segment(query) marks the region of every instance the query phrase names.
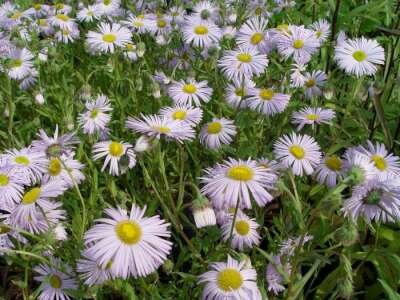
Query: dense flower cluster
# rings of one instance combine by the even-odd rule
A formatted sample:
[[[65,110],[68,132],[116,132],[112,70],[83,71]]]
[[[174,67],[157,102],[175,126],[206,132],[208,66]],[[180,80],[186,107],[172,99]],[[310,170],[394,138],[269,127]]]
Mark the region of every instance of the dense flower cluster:
[[[153,111],[126,111],[120,107],[114,93],[103,94],[95,87],[82,92],[78,97],[82,108],[75,117],[78,130],[56,127],[53,136],[42,128],[30,145],[16,144],[15,148],[3,149],[0,155],[0,252],[6,255],[21,245],[31,243],[27,235],[48,235],[59,241],[70,239],[68,205],[62,201],[64,194],[75,192],[86,179],[84,159],[90,160],[90,166],[108,174],[110,183],[119,176],[135,171],[143,156],[154,147],[170,144],[180,150],[194,143],[197,150],[218,155],[219,163],[200,162],[206,167],[196,179],[201,183],[196,189],[199,198],[192,203],[193,227],[201,228],[220,225],[221,242],[240,252],[260,246],[264,237],[258,211],[268,205],[279,195],[283,176],[288,176],[294,181],[306,178],[331,190],[344,182],[351,182],[350,196],[343,202],[340,212],[341,216],[356,221],[361,217],[368,222],[394,222],[400,220],[400,159],[379,142],[368,141],[346,148],[328,148],[316,133],[318,129],[332,126],[340,112],[318,100],[324,96],[330,75],[313,64],[330,36],[330,23],[323,19],[310,24],[272,24],[270,17],[294,6],[295,1],[277,1],[268,9],[265,1],[248,1],[245,15],[239,17],[234,1],[182,1],[182,5],[157,7],[157,1],[137,1],[128,8],[123,6],[120,0],[97,0],[91,5],[39,4],[23,9],[11,1],[0,5],[0,48],[1,72],[21,89],[34,94],[36,105],[43,105],[49,92],[39,81],[53,52],[82,44],[86,56],[92,58],[106,57],[121,64],[145,61],[151,47],[161,47],[170,57],[167,62],[152,52],[154,70],[142,78],[150,86],[153,99],[168,99],[168,103]],[[125,203],[110,201],[104,211],[106,217],[96,219],[82,236],[84,245],[74,266],[68,266],[63,257],[54,257],[51,249],[41,254],[49,261],[35,267],[36,281],[40,282],[40,299],[69,299],[69,291],[79,289],[79,282],[89,286],[99,285],[109,280],[145,277],[163,265],[173,250],[173,228],[156,213],[147,218],[145,209],[132,202],[129,212]],[[204,284],[203,299],[262,299],[256,270],[249,261],[228,257],[224,261],[211,264],[210,270],[199,276],[199,283]],[[337,67],[349,75],[358,77],[375,75],[385,60],[384,50],[376,40],[360,37],[353,38],[340,35],[335,42],[333,59]],[[262,137],[259,141],[247,139],[246,143],[264,143],[263,139],[273,139],[272,149],[262,157],[235,156],[231,150],[229,157],[221,158],[224,149],[235,149],[247,131],[237,116],[240,112],[251,113],[263,120],[278,120],[286,122],[294,128],[277,136]],[[277,294],[285,290],[287,280],[296,270],[291,267],[291,259],[297,251],[314,241],[312,235],[305,234],[285,240],[265,268],[267,291]],[[267,71],[280,62],[285,70],[274,80],[268,80]],[[175,222],[178,214],[170,213],[164,215],[177,229],[177,234],[185,234]],[[90,140],[91,153],[77,155],[85,139]],[[123,130],[137,137],[135,142],[129,142]],[[295,102],[300,95],[305,102]],[[156,205],[149,204],[153,213]],[[189,151],[190,160],[195,155]],[[254,123],[249,116],[247,123]],[[184,176],[182,182],[192,176]]]

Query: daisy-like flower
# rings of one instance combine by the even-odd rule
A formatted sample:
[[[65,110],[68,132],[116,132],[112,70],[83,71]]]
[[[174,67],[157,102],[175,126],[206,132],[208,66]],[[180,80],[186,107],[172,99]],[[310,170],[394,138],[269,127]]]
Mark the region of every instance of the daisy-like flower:
[[[207,1],[201,1],[196,4],[193,8],[193,12],[192,15],[200,19],[217,21],[219,18],[219,9],[215,4],[210,1],[205,0]]]
[[[48,199],[59,197],[61,195],[65,192],[66,188],[63,181],[59,180],[54,180],[54,181],[43,184],[39,186],[27,189],[19,201],[21,201],[13,209],[11,213],[11,218],[14,225],[25,228],[27,227],[26,223],[29,221],[35,222],[43,220],[43,214],[42,210],[47,211],[60,207],[61,203],[52,202]]]
[[[260,112],[268,116],[283,112],[286,108],[289,102],[291,96],[287,94],[280,93],[276,91],[272,88],[251,88],[249,92],[249,97],[247,100],[247,106],[253,110]]]
[[[79,123],[83,128],[83,132],[87,134],[92,134],[100,132],[106,128],[111,118],[108,112],[112,111],[111,105],[108,99],[105,95],[101,94],[93,101],[89,101],[85,104],[86,110],[85,112],[80,114],[79,119]]]
[[[42,34],[46,36],[49,36],[53,34],[54,33],[54,29],[51,25],[48,19],[37,19],[35,25],[34,25],[36,29],[37,30]],[[39,58],[41,57],[39,53]]]
[[[398,178],[385,180],[373,180],[369,181],[363,185],[356,186],[352,192],[352,196],[344,202],[344,206],[342,210],[346,216],[349,215],[354,219],[362,217],[369,222],[373,221],[380,222],[397,222],[400,218],[400,181]]]
[[[39,288],[40,291],[39,300],[49,300],[53,299],[68,300],[71,298],[68,295],[68,290],[76,290],[78,287],[78,285],[73,277],[72,273],[72,269],[68,265],[64,265],[59,259],[52,259],[51,266],[43,264],[38,265],[33,270],[40,275],[33,278],[38,282],[42,282]]]
[[[247,107],[247,103],[246,98],[249,94],[250,90],[255,87],[255,83],[252,81],[247,79],[240,82],[233,80],[233,84],[229,83],[226,88],[225,99],[230,106],[237,108],[242,108]]]
[[[142,34],[148,32],[154,32],[156,27],[156,23],[155,20],[148,15],[138,15],[136,16],[130,15],[127,20],[128,21],[123,21],[122,23],[132,29],[133,31],[139,33],[137,34]]]
[[[373,162],[377,176],[381,179],[384,180],[390,177],[396,176],[400,176],[400,158],[387,151],[384,144],[378,143],[378,142],[374,145],[371,141],[367,141],[367,149],[361,146],[356,148],[356,150],[365,155]]]
[[[168,140],[176,140],[181,143],[186,140],[190,140],[194,138],[195,133],[190,123],[178,120],[174,120],[164,117],[156,115],[141,115],[142,119],[129,117],[126,122],[126,127],[132,129],[132,130],[146,135],[152,137],[160,138],[163,134]]]
[[[283,276],[279,273],[276,267],[281,267],[286,274],[290,275],[291,271],[291,267],[289,263],[283,263],[282,265],[281,258],[278,254],[273,257],[274,259],[274,263],[269,263],[266,270],[266,278],[268,286],[268,290],[276,295],[285,290],[284,284],[284,280]]]
[[[172,26],[171,24],[172,18],[169,16],[161,14],[159,14],[155,16],[155,26],[151,28],[154,35],[159,38],[168,36],[169,34],[172,30]]]
[[[131,41],[132,34],[128,29],[116,23],[112,24],[106,23],[101,23],[98,27],[98,32],[89,31],[87,37],[87,41],[90,47],[94,50],[107,53],[109,52],[113,53],[117,47],[121,48]]]
[[[72,7],[69,5],[62,3],[58,3],[53,6],[53,9],[56,14],[57,13],[68,14],[72,11]]]
[[[113,278],[113,275],[111,271],[112,261],[108,262],[105,267],[100,266],[99,264],[88,255],[86,250],[82,252],[82,256],[77,262],[77,272],[80,273],[80,277],[84,282],[88,286],[98,285],[103,283],[108,280]]]
[[[70,155],[74,149],[74,145],[80,143],[80,141],[75,135],[75,133],[68,133],[61,135],[59,134],[58,125],[56,125],[55,131],[53,137],[47,135],[47,133],[42,129],[40,129],[38,134],[39,140],[32,141],[32,151],[39,152],[43,152],[49,157],[55,156],[57,157],[64,154],[66,155]]]
[[[8,76],[12,79],[20,80],[30,75],[32,71],[33,67],[33,61],[34,57],[32,53],[26,48],[20,49],[16,48],[15,50],[11,51],[10,56],[9,67],[7,72]]]
[[[259,244],[261,238],[257,231],[257,229],[259,226],[255,220],[250,218],[242,212],[239,212],[236,217],[234,225],[233,222],[233,215],[231,215],[229,221],[224,223],[221,228],[222,232],[223,240],[228,241],[230,237],[230,233],[233,225],[231,246],[235,249],[242,251],[246,248],[251,248],[255,245]]]
[[[192,204],[192,211],[195,223],[197,228],[202,228],[208,226],[212,226],[216,224],[216,216],[214,211],[208,199],[202,196],[200,196],[194,200]]]
[[[264,168],[270,172],[272,174],[276,176],[275,180],[279,179],[278,178],[278,174],[282,167],[277,161],[268,159],[264,157],[257,160],[258,165]]]
[[[57,14],[49,18],[49,23],[54,27],[60,28],[61,29],[72,30],[73,27],[77,25],[76,24],[74,21],[74,19],[70,18],[67,14],[59,13],[57,13]]]
[[[56,32],[55,37],[58,41],[63,43],[67,44],[74,41],[75,39],[79,38],[79,31],[78,26],[74,26],[70,29],[61,29]]]
[[[276,39],[276,43],[279,53],[287,59],[292,56],[295,62],[299,64],[305,64],[309,62],[313,54],[317,51],[320,44],[318,40],[315,36],[315,31],[307,29],[303,26],[299,26],[289,25],[288,29],[290,34],[284,32]]]
[[[197,82],[194,78],[190,78],[186,81],[181,80],[175,82],[171,84],[168,90],[168,93],[173,100],[177,104],[190,105],[201,106],[202,101],[203,102],[207,103],[210,99],[213,91],[212,88],[208,87],[208,82],[206,81]]]
[[[263,45],[267,37],[267,20],[258,17],[254,17],[249,19],[245,24],[241,26],[237,35],[237,43],[246,47],[253,48],[257,49],[261,53],[263,49]]]
[[[88,7],[84,7],[78,11],[77,15],[77,19],[81,22],[89,23],[99,19],[101,15],[101,11],[98,5],[89,5]]]
[[[262,299],[256,282],[257,278],[257,272],[251,267],[247,266],[245,260],[240,262],[235,260],[229,256],[228,257],[227,262],[219,262],[211,264],[211,270],[199,276],[199,283],[206,283],[203,292],[202,299],[224,300],[225,299],[245,299],[260,300]]]
[[[335,155],[327,156],[322,158],[320,163],[317,167],[315,171],[315,176],[318,182],[322,184],[326,184],[329,187],[333,187],[337,185],[338,179],[342,177],[341,175],[343,172],[343,163],[341,158]]]
[[[46,167],[47,160],[43,152],[36,151],[31,148],[24,148],[20,150],[15,149],[9,150],[4,154],[0,156],[0,161],[3,160],[11,167],[13,172],[17,174],[26,182],[34,183],[41,179]]]
[[[375,169],[374,164],[367,156],[360,153],[355,148],[351,148],[346,150],[344,154],[343,165],[343,173],[347,176],[352,176],[355,184],[362,184],[376,177],[376,173]]]
[[[215,24],[211,22],[207,21],[194,17],[189,17],[185,22],[182,29],[184,42],[188,44],[191,44],[196,47],[202,47],[200,48],[208,47],[214,44],[218,44],[221,37],[221,31],[219,27]]]
[[[170,225],[163,220],[157,215],[152,217],[145,217],[144,215],[146,208],[142,209],[134,204],[129,215],[125,210],[120,208],[114,209],[106,209],[105,212],[109,218],[98,219],[96,224],[85,234],[85,242],[89,247],[87,250],[87,255],[98,262],[100,266],[106,267],[109,262],[112,261],[111,271],[118,277],[126,278],[131,275],[136,278],[145,276],[155,271],[166,259],[172,248],[172,243],[167,240],[171,234],[167,227]]]
[[[236,127],[233,121],[225,118],[213,118],[212,121],[204,125],[201,130],[199,135],[201,143],[207,147],[211,149],[216,149],[220,148],[224,144],[230,144],[237,132]]]
[[[313,239],[313,235],[306,234],[305,235],[294,238],[289,238],[281,243],[280,247],[279,252],[280,255],[293,256],[295,253],[296,249],[305,245],[305,244]]]
[[[124,51],[124,56],[130,60],[132,61],[136,61],[138,58],[137,48],[135,44],[131,43],[127,43],[125,46]]]
[[[254,76],[258,76],[264,72],[268,64],[268,60],[266,55],[260,54],[257,50],[246,47],[241,46],[234,50],[230,50],[225,52],[223,56],[219,59],[218,64],[221,68],[225,76],[229,79],[234,79],[241,83],[245,78],[250,79]]]
[[[169,9],[169,13],[172,18],[172,22],[177,25],[180,25],[184,23],[186,12],[184,8],[180,6],[174,6]]]
[[[203,113],[201,109],[201,108],[189,106],[190,105],[179,105],[179,104],[172,107],[165,107],[160,110],[160,115],[170,119],[173,120],[179,121],[183,121],[187,122],[193,126],[197,125],[201,122]]]
[[[319,70],[315,70],[311,72],[313,73],[306,72],[303,76],[304,76],[304,82],[303,87],[305,88],[305,92],[306,98],[310,99],[314,96],[320,96],[322,93],[321,88],[325,85],[327,78],[325,72]]]
[[[325,109],[317,107],[306,107],[298,111],[293,113],[292,118],[292,124],[298,124],[297,131],[301,130],[305,125],[310,125],[314,128],[315,124],[319,125],[324,124],[331,124],[331,120],[335,117],[335,112],[331,109]]]
[[[47,170],[43,177],[43,181],[46,182],[50,181],[59,180],[63,181],[67,188],[73,187],[76,183],[77,185],[81,183],[85,178],[84,174],[80,170],[84,168],[84,165],[77,160],[73,159],[73,155],[69,156],[63,155],[59,157],[50,157],[48,165]]]
[[[295,132],[290,135],[285,135],[277,140],[274,144],[274,153],[276,157],[284,167],[291,168],[294,175],[302,176],[304,173],[308,175],[312,174],[315,168],[319,164],[321,157],[320,147],[314,139],[313,137],[306,135],[297,135]]]
[[[133,150],[133,146],[131,144],[121,141],[122,142],[114,141],[102,141],[93,145],[92,153],[93,151],[93,159],[96,160],[105,157],[104,163],[102,167],[101,171],[104,171],[109,164],[110,166],[109,174],[113,175],[119,175],[125,173],[127,168],[132,169],[136,164],[136,156]]]
[[[12,167],[6,166],[2,166],[4,167],[0,167],[0,209],[11,209],[20,199],[22,195],[23,190],[24,190],[23,186],[29,183],[24,176],[22,176],[14,171]]]
[[[275,180],[275,176],[271,174],[268,170],[263,167],[258,165],[256,161],[249,159],[247,161],[230,158],[222,164],[217,164],[215,167],[206,169],[204,176],[200,178],[204,185],[200,192],[209,196],[216,208],[229,207],[235,207],[238,200],[240,208],[251,208],[251,195],[258,206],[263,206],[274,199],[267,189],[272,189]]]
[[[97,6],[102,15],[109,16],[116,16],[119,14],[120,10],[120,0],[97,0],[96,2],[96,6]]]
[[[310,28],[315,31],[315,36],[321,44],[326,41],[329,35],[330,31],[330,25],[328,21],[324,19],[321,19],[311,24]]]
[[[366,75],[374,75],[377,70],[377,65],[383,65],[385,59],[383,46],[382,48],[376,40],[368,39],[361,37],[352,40],[348,38],[335,47],[335,58],[340,68],[349,74],[353,74],[359,77]]]

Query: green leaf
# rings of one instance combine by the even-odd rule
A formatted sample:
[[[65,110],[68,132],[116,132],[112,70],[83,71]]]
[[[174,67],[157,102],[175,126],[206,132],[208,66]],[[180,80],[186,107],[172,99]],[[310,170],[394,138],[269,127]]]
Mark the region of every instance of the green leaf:
[[[385,292],[388,297],[389,300],[400,300],[400,294],[398,293],[389,286],[384,280],[380,279],[377,280],[381,283],[381,284]]]

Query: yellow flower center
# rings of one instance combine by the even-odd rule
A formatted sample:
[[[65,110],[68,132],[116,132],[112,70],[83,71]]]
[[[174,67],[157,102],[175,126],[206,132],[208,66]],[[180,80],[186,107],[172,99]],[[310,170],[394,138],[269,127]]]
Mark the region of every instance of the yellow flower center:
[[[240,166],[235,166],[230,168],[227,173],[227,176],[232,179],[240,181],[248,181],[252,179],[253,179],[254,173],[254,171],[249,167],[245,165],[238,165]]]
[[[134,21],[133,24],[135,27],[140,27],[144,26],[144,23],[140,21]]]
[[[48,169],[48,173],[52,176],[56,176],[59,175],[62,169],[62,165],[59,159],[54,157],[55,158],[51,158],[50,161]]]
[[[125,221],[121,221],[115,226],[115,230],[118,237],[123,243],[130,245],[137,244],[141,239],[142,235],[142,231],[141,227],[138,223],[134,221],[127,220]]]
[[[261,7],[257,7],[254,12],[256,14],[254,15],[260,16],[261,15],[263,10],[262,9]]]
[[[296,39],[293,43],[293,47],[296,49],[301,49],[304,45],[304,41],[300,39]]]
[[[40,4],[36,4],[33,6],[36,11],[39,11],[41,9],[42,5]]]
[[[292,145],[289,149],[289,151],[295,158],[300,159],[304,158],[305,154],[305,152],[303,148],[297,145]]]
[[[367,55],[364,51],[360,50],[358,50],[353,53],[353,57],[356,61],[361,62],[365,60],[367,56]]]
[[[244,221],[245,220],[242,220],[235,222],[235,228],[238,234],[244,236],[248,234],[250,230],[250,226],[249,226],[248,222]]]
[[[314,86],[315,86],[315,81],[314,79],[310,79],[305,82],[305,86],[308,88],[310,88]]]
[[[319,38],[321,37],[322,33],[319,29],[317,32],[316,30],[316,37]]]
[[[58,14],[57,13],[56,18],[64,22],[67,22],[69,19],[69,17],[63,14]]]
[[[23,62],[21,59],[15,59],[11,61],[11,68],[17,68],[22,66]]]
[[[160,28],[164,28],[167,24],[165,20],[161,19],[160,18],[157,22],[157,26]]]
[[[54,274],[52,274],[49,278],[49,283],[52,288],[56,289],[60,289],[62,285],[62,281],[60,277]]]
[[[19,156],[15,157],[14,161],[18,164],[28,166],[30,162],[28,158],[25,156]]]
[[[109,5],[111,4],[112,0],[103,0],[103,3],[108,6]]]
[[[8,176],[4,174],[0,174],[0,186],[4,186],[8,185],[9,181],[9,177]]]
[[[207,128],[207,132],[210,134],[217,134],[222,131],[222,126],[220,122],[212,122],[208,124]]]
[[[387,166],[387,164],[385,160],[382,156],[378,155],[373,155],[371,158],[371,159],[374,163],[375,167],[379,170],[382,171],[386,170]]]
[[[0,234],[4,234],[10,232],[11,230],[8,226],[1,224],[0,225]]]
[[[26,205],[32,204],[36,202],[39,198],[41,193],[41,189],[38,187],[34,187],[36,188],[33,188],[24,194],[22,201],[23,204]]]
[[[20,18],[22,15],[22,13],[17,11],[17,12],[14,13],[11,17],[11,19],[15,20]]]
[[[163,126],[154,126],[153,129],[154,129],[160,133],[165,134],[167,134],[171,132],[171,129],[169,127]]]
[[[136,46],[132,44],[126,44],[126,46],[125,46],[127,51],[132,51],[136,49]]]
[[[90,113],[90,118],[93,119],[97,117],[99,112],[98,109],[93,109]]]
[[[281,31],[289,31],[289,25],[287,24],[281,24],[276,27],[276,28]]]
[[[218,273],[217,278],[217,284],[220,289],[226,292],[236,290],[240,288],[242,286],[243,282],[242,276],[238,270],[231,268],[226,268]]]
[[[87,16],[93,17],[92,16],[94,15],[93,11],[89,11],[87,12]]]
[[[262,100],[266,101],[270,101],[273,97],[274,95],[274,91],[271,89],[266,89],[262,88],[264,89],[260,89],[259,96],[260,96]]]
[[[319,116],[316,114],[308,114],[307,117],[307,119],[311,121],[315,121],[319,119]]]
[[[342,166],[342,162],[340,158],[339,158],[335,155],[331,155],[333,156],[328,157],[325,161],[326,166],[331,170],[334,171],[338,171],[340,170]]]
[[[244,97],[246,95],[245,90],[244,88],[238,88],[235,90],[235,94],[239,97]]]
[[[196,92],[197,90],[197,89],[195,85],[190,83],[191,84],[185,84],[182,89],[183,89],[183,92],[190,94],[192,94]]]
[[[55,5],[55,7],[58,11],[59,10],[64,8],[64,4],[60,3],[59,3]]]
[[[117,38],[115,34],[114,34],[108,33],[110,34],[104,34],[102,38],[104,42],[110,43],[114,43],[115,42]]]
[[[253,45],[257,45],[262,41],[264,37],[263,33],[256,33],[251,36],[250,41]]]
[[[207,27],[202,25],[199,25],[194,28],[194,32],[199,35],[204,35],[208,33],[208,29]]]
[[[252,56],[248,53],[241,53],[236,56],[239,61],[245,63],[250,63],[252,60]]]
[[[109,151],[110,155],[115,157],[119,157],[124,153],[124,149],[122,144],[118,142],[111,142],[109,145]]]
[[[70,30],[66,29],[64,29],[61,31],[64,36],[67,36],[71,33]]]
[[[178,110],[176,111],[172,114],[172,118],[175,120],[185,120],[187,115],[187,112],[182,110]]]
[[[46,19],[39,19],[37,22],[39,26],[46,27],[48,24]]]

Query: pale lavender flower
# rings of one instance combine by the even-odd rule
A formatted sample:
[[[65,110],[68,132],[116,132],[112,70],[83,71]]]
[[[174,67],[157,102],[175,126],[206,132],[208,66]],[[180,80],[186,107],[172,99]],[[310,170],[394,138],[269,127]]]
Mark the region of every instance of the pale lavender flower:
[[[261,295],[257,285],[257,274],[255,270],[247,265],[247,261],[244,260],[240,262],[233,259],[228,255],[227,262],[219,262],[211,264],[211,270],[199,276],[199,283],[206,283],[203,292],[202,299],[212,299],[216,300],[235,299],[243,299],[262,300]]]
[[[97,220],[97,224],[92,227],[85,235],[85,244],[88,246],[87,251],[87,255],[98,262],[100,266],[106,267],[109,262],[112,261],[111,271],[118,277],[127,278],[130,276],[136,277],[143,277],[155,271],[166,259],[172,248],[172,243],[167,240],[171,234],[167,227],[170,225],[158,217],[160,216],[146,217],[144,215],[146,208],[142,209],[133,204],[130,214],[118,207],[117,209],[109,208],[104,211],[109,217]]]
[[[106,96],[101,94],[93,101],[89,101],[85,104],[86,110],[85,112],[80,114],[79,118],[79,122],[82,127],[83,125],[83,132],[87,134],[93,134],[104,130],[107,126],[111,118],[109,114],[112,110],[111,104]]]
[[[236,127],[233,121],[225,118],[213,118],[212,121],[204,125],[201,130],[199,136],[201,143],[207,147],[211,149],[216,149],[220,148],[224,144],[230,144],[237,132]]]
[[[245,101],[247,101],[247,106],[251,109],[262,113],[267,116],[271,116],[284,111],[288,104],[291,96],[287,94],[280,93],[272,88],[251,88],[249,92],[249,98]]]
[[[292,118],[292,123],[298,125],[297,130],[301,130],[305,125],[311,125],[313,129],[315,125],[327,124],[331,124],[332,119],[335,117],[335,112],[331,109],[325,109],[318,107],[306,107],[301,110],[293,113]]]
[[[297,135],[295,132],[290,135],[285,135],[276,141],[274,145],[274,153],[276,157],[284,167],[292,169],[293,174],[301,176],[305,173],[307,175],[312,174],[315,168],[319,164],[321,157],[320,147],[313,137],[306,135]]]
[[[383,181],[381,180],[371,180],[362,185],[354,186],[351,197],[345,201],[342,210],[345,216],[350,216],[355,219],[362,217],[369,222],[373,221],[380,222],[397,222],[400,218],[400,182],[399,178],[392,178]]]
[[[285,32],[279,35],[279,38],[276,38],[276,43],[279,53],[286,58],[293,57],[294,61],[299,64],[306,64],[311,60],[311,56],[317,51],[320,44],[318,40],[315,36],[315,31],[306,29],[304,26],[299,26],[289,25],[288,31],[289,29],[290,34],[286,33]]]
[[[251,248],[256,245],[259,245],[261,238],[257,231],[259,226],[255,220],[255,219],[249,217],[242,212],[237,213],[234,225],[233,224],[233,215],[231,215],[228,221],[224,223],[221,227],[222,233],[222,237],[224,241],[228,241],[230,237],[230,233],[233,225],[232,239],[231,242],[231,247],[240,251],[242,251],[247,248]]]
[[[200,178],[203,184],[202,193],[209,196],[216,208],[229,207],[235,207],[238,200],[240,208],[251,208],[251,197],[256,202],[258,206],[263,206],[274,199],[267,189],[272,189],[275,182],[275,176],[270,173],[267,169],[258,165],[256,161],[249,159],[247,161],[230,158],[222,164],[218,164],[212,168],[206,169],[204,176]]]

